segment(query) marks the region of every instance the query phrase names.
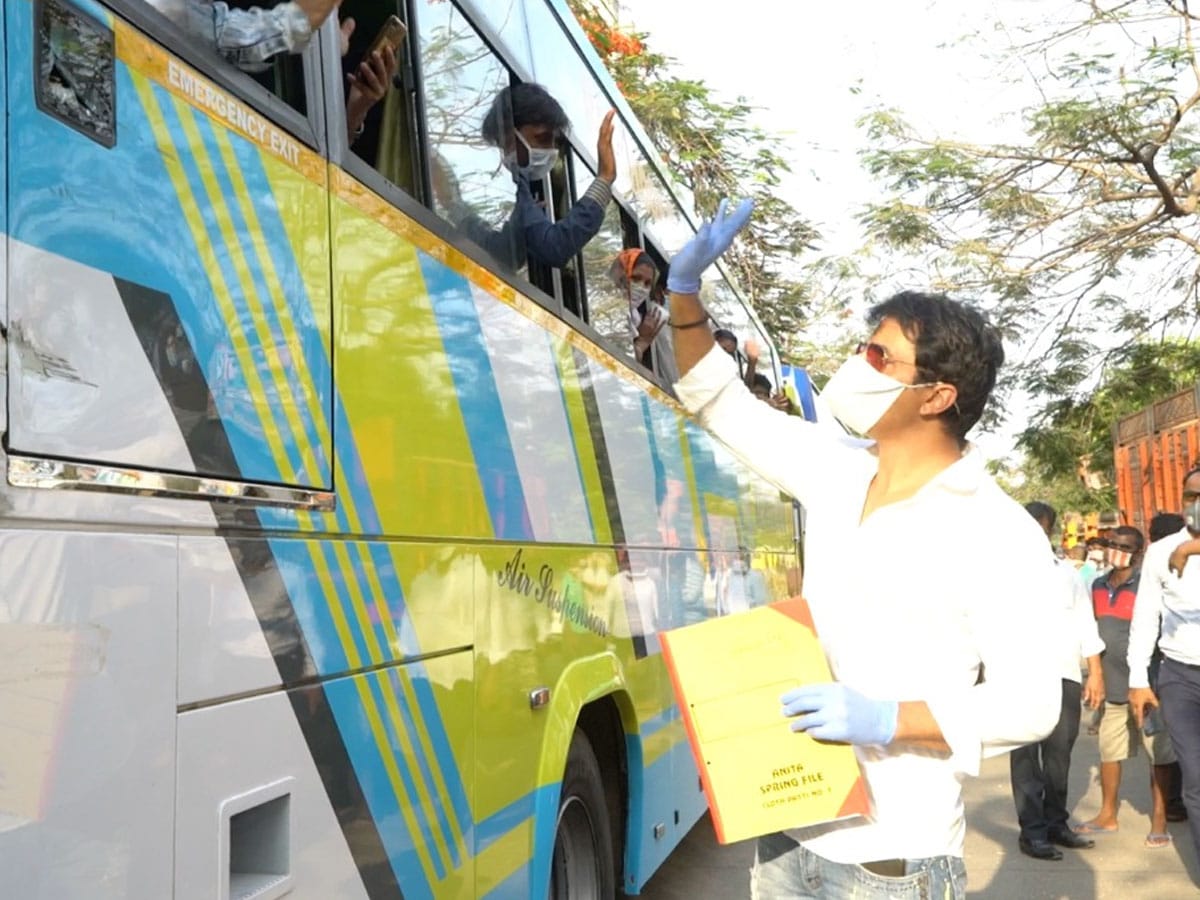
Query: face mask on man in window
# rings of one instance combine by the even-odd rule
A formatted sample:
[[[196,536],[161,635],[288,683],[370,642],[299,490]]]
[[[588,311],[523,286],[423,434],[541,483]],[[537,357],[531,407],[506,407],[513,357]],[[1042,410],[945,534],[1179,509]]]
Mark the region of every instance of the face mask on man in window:
[[[518,154],[515,148],[503,155],[503,165],[515,175],[523,175],[533,182],[543,179],[552,171],[558,160],[559,151],[555,148],[535,148],[531,146],[519,130],[514,130],[515,137],[524,145],[527,152],[529,161],[527,165],[521,166],[519,162]]]

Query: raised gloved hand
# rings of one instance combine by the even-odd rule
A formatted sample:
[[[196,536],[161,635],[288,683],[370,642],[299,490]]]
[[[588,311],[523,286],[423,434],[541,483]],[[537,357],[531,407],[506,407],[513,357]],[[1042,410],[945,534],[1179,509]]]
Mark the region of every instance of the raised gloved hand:
[[[803,731],[815,739],[862,745],[887,745],[894,738],[898,724],[899,702],[870,699],[841,683],[804,685],[782,695],[783,715],[796,718],[791,725],[792,731]]]
[[[704,222],[696,234],[671,260],[667,286],[670,292],[682,294],[695,294],[699,292],[701,275],[711,264],[727,250],[736,235],[748,221],[753,210],[753,199],[744,200],[727,216],[728,198],[720,202],[716,215],[711,221]]]

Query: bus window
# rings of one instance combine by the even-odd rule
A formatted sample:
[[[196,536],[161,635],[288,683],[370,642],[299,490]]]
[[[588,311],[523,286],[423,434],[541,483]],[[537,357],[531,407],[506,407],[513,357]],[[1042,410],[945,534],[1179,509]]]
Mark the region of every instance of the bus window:
[[[403,29],[394,30],[392,23],[405,17],[404,3],[400,0],[346,0],[339,9],[342,23],[353,20],[355,24],[348,41],[343,40],[342,68],[345,88],[346,127],[351,151],[389,181],[412,196],[420,196],[419,146],[412,110],[412,88],[399,73],[411,71],[404,58],[410,46]],[[360,87],[348,81],[351,76],[364,77],[364,73],[384,84],[386,92],[380,99],[365,82]],[[382,52],[386,44],[395,67],[389,75],[384,57],[374,64],[368,56],[373,49]]]
[[[215,8],[209,3],[181,3],[170,0],[146,0],[147,5],[168,19],[191,39],[191,43],[243,72],[302,115],[308,114],[302,53],[308,44],[294,46],[292,52],[260,53],[257,47],[278,46],[284,41],[283,32],[288,27],[286,17],[273,0],[229,0],[225,8]]]
[[[510,84],[510,73],[453,5],[440,0],[416,0],[415,7],[434,211],[492,255],[505,269],[515,272],[526,264],[509,230],[504,228],[513,209],[515,195],[512,175],[500,165],[496,149],[486,145],[480,129],[499,92]]]
[[[627,358],[633,358],[632,332],[628,293],[613,281],[613,267],[618,255],[626,246],[623,233],[620,207],[613,203],[606,208],[604,221],[596,237],[584,247],[582,254],[590,324],[599,334],[610,342],[613,351]]]

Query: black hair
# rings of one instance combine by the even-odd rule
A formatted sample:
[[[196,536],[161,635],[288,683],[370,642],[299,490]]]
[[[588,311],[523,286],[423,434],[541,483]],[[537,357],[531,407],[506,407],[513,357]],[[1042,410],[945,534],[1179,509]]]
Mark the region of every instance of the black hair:
[[[1053,507],[1046,503],[1041,501],[1032,501],[1024,505],[1025,510],[1037,521],[1045,525],[1050,529],[1053,529],[1057,520],[1057,514]]]
[[[885,319],[895,319],[914,346],[917,372],[920,381],[942,382],[957,388],[957,402],[941,414],[944,426],[961,440],[979,420],[996,381],[997,373],[1004,360],[1004,353],[999,333],[977,309],[943,295],[906,291],[893,296],[872,308],[868,315],[868,322],[873,329]]]
[[[770,380],[764,375],[760,373],[756,373],[754,377],[754,387],[765,387],[768,391],[772,391],[772,385]]]
[[[503,89],[498,93],[482,122],[480,132],[483,139],[493,146],[502,147],[509,128],[515,129],[528,125],[550,125],[560,134],[564,133],[570,128],[570,122],[561,105],[540,85],[522,82]]]
[[[1148,526],[1149,538],[1152,543],[1182,530],[1186,523],[1182,515],[1172,513],[1159,513],[1152,518]]]
[[[723,329],[716,329],[713,334],[715,340],[728,339],[732,340],[736,345],[738,342],[735,334],[729,330],[721,328]]]
[[[1113,529],[1113,536],[1119,535],[1136,538],[1138,552],[1144,548],[1144,537],[1141,531],[1134,526],[1126,525],[1122,525]]]

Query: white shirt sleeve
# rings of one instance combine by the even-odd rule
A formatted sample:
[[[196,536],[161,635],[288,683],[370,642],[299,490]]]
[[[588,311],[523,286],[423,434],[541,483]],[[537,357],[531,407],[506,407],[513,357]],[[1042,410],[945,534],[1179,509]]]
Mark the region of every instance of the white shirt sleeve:
[[[1045,547],[1034,537],[1032,544],[1019,534],[1010,552],[1005,547],[1004,555],[1017,563],[1005,579],[981,585],[978,581],[968,588],[967,623],[971,639],[983,666],[983,680],[971,688],[926,699],[927,704],[951,750],[951,764],[959,771],[972,776],[978,775],[981,760],[1043,739],[1057,725],[1062,704],[1061,671],[1062,635],[1053,629],[1037,627],[1047,609],[1062,606],[1063,581]]]
[[[248,9],[232,8],[220,0],[210,3],[205,0],[189,0],[197,10],[193,18],[205,7],[209,7],[206,37],[213,42],[218,53],[243,71],[252,72],[266,71],[273,57],[282,53],[299,53],[306,47],[312,37],[312,29],[307,16],[295,2],[280,3],[268,9],[253,7]]]
[[[1077,630],[1080,656],[1085,659],[1102,653],[1106,648],[1099,634],[1091,597],[1078,573],[1073,570],[1066,573],[1073,592],[1073,601],[1072,616]]]
[[[849,440],[843,442],[837,435],[799,417],[787,415],[756,399],[739,377],[736,362],[717,345],[674,385],[678,398],[691,413],[749,466],[806,505],[810,505],[819,491],[826,490],[838,481],[837,475],[864,453]]]
[[[1163,607],[1163,577],[1176,577],[1168,571],[1169,552],[1175,548],[1167,543],[1152,545],[1145,555],[1131,622],[1127,655],[1130,688],[1149,688],[1149,664],[1159,637],[1161,616]]]

